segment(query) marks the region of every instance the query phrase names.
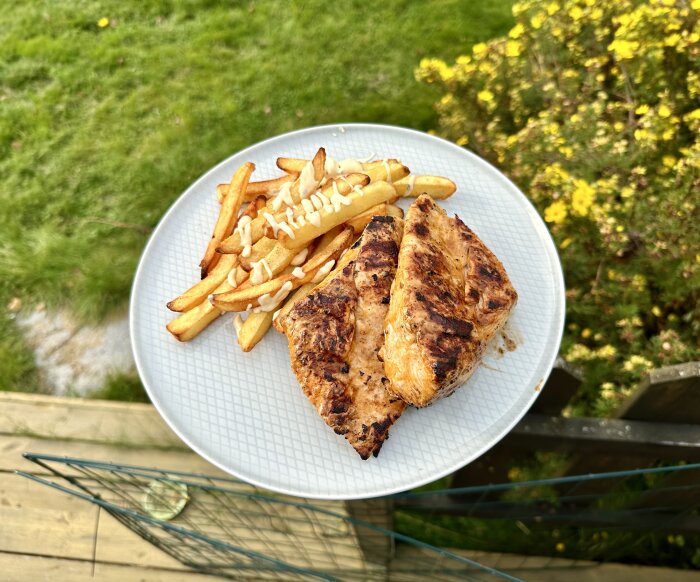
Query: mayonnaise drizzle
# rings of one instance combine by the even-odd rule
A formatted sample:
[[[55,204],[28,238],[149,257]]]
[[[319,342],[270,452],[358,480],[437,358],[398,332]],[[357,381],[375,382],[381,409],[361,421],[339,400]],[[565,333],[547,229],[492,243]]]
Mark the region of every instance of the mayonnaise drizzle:
[[[302,199],[301,201],[301,205],[305,211],[305,212],[309,213],[314,211],[314,206],[312,202],[310,200],[306,199]]]
[[[299,177],[299,193],[301,198],[306,198],[317,189],[318,183],[314,177],[314,168],[312,162],[309,160],[302,170]]]
[[[300,215],[296,220],[297,225],[300,229],[302,227],[306,224],[306,220],[304,216],[302,215]]]
[[[291,194],[291,183],[287,182],[280,189],[276,197],[272,201],[271,206],[274,211],[279,211],[283,204],[287,206],[291,206],[295,203]]]
[[[281,309],[279,309],[275,311],[272,318],[273,322],[276,321],[276,320],[279,315],[281,311]]]
[[[311,203],[312,201],[313,206],[316,210],[320,210],[323,206],[324,205],[323,203],[317,194],[312,194],[310,197]]]
[[[314,226],[318,228],[321,226],[321,218],[320,213],[319,211],[316,211],[309,213],[306,215],[306,219]]]
[[[302,265],[305,261],[309,251],[308,247],[303,249],[298,253],[298,254],[294,256],[290,264],[294,266]]]
[[[246,257],[250,256],[252,244],[251,224],[252,220],[249,215],[244,215],[239,220],[235,231],[238,231],[243,249],[240,256]]]
[[[339,163],[340,173],[347,174],[356,172],[363,173],[363,167],[362,162],[356,159],[349,158],[344,160]]]
[[[281,230],[287,234],[290,239],[294,240],[296,236],[289,224],[285,223],[280,223],[280,230]]]
[[[275,310],[281,301],[286,298],[286,297],[293,288],[293,283],[287,280],[274,296],[270,296],[270,294],[265,294],[259,297],[258,300],[260,306],[260,310],[264,312],[269,312]]]
[[[237,339],[240,335],[240,333],[243,325],[243,321],[240,314],[236,314],[236,315],[233,320],[233,326],[235,330]]]
[[[332,178],[336,177],[340,172],[340,168],[338,162],[333,158],[327,155],[326,159],[324,169],[326,176]]]
[[[229,272],[227,276],[227,282],[231,287],[236,288],[238,284],[237,283],[236,277],[237,273],[237,267],[233,267]]]
[[[306,273],[299,267],[295,267],[291,274],[295,277],[299,279],[303,279],[305,277]]]
[[[317,283],[324,279],[327,274],[331,271],[335,263],[335,260],[331,259],[322,266],[317,272],[313,278],[311,282],[313,283]]]
[[[336,181],[333,184],[333,193],[330,201],[333,206],[334,211],[338,212],[343,205],[350,205],[352,202],[350,198],[342,195],[339,191]]]
[[[264,213],[263,215],[265,219],[270,225],[273,230],[273,234],[274,238],[277,238],[278,233],[280,226],[274,215],[268,213]]]
[[[405,196],[409,196],[413,190],[416,178],[416,174],[412,174],[409,176],[407,188],[405,194]]]
[[[382,160],[382,163],[386,172],[386,180],[388,183],[392,183],[391,173],[390,170],[390,166],[387,159],[383,159],[385,160]]]
[[[253,285],[258,285],[273,277],[272,271],[266,259],[264,258],[256,262],[251,262],[251,267],[250,280]]]

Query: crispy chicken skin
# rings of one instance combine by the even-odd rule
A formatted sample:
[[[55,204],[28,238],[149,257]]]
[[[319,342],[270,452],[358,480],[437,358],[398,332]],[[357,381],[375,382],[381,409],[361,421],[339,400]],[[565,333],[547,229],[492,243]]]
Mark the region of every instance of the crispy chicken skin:
[[[337,433],[343,435],[364,460],[378,454],[391,426],[403,412],[405,403],[388,391],[388,382],[378,353],[384,341],[383,325],[389,306],[391,285],[395,275],[404,221],[387,216],[373,217],[353,251],[357,251],[357,257],[339,272],[332,274],[308,296],[297,303],[278,325],[287,336],[292,368],[306,395],[326,423]]]
[[[412,204],[407,213],[403,240],[400,249],[397,273],[393,286],[389,310],[385,323],[385,343],[382,353],[390,389],[405,402],[423,408],[438,399],[452,394],[475,370],[487,344],[505,323],[517,300],[517,295],[502,264],[484,244],[458,217],[450,218],[430,197],[422,195]]]

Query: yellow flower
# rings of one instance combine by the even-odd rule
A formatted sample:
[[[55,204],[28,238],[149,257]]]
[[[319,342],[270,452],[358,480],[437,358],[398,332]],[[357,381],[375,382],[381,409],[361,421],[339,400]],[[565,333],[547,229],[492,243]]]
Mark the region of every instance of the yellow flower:
[[[509,32],[509,37],[513,39],[517,39],[521,37],[525,30],[524,26],[520,23],[517,23]]]
[[[488,48],[486,44],[484,43],[476,43],[472,48],[473,55],[477,58],[486,54]]]
[[[461,136],[456,140],[456,144],[462,146],[467,145],[469,141],[469,140],[468,136]]]
[[[620,122],[621,121],[616,121],[613,125],[614,130],[618,132],[619,132],[623,131],[625,126],[624,123]]]
[[[592,330],[589,328],[584,328],[581,333],[581,337],[585,339],[589,338],[592,334]]]
[[[516,57],[520,56],[522,47],[521,43],[517,41],[507,41],[505,49],[505,53],[506,57]]]
[[[492,102],[494,99],[494,94],[490,91],[486,89],[481,91],[477,94],[478,101],[479,100],[486,103]]]
[[[569,15],[574,21],[578,21],[579,20],[584,16],[584,12],[581,8],[577,6],[573,6],[569,11]]]
[[[578,179],[574,181],[575,189],[572,194],[572,208],[575,213],[581,216],[587,215],[590,208],[593,203],[595,194],[595,189],[584,180]]]
[[[101,17],[97,22],[98,27],[103,28],[109,26],[110,22],[109,18],[105,17]]]
[[[604,14],[602,9],[600,8],[596,8],[592,10],[590,14],[590,18],[593,20],[600,20]]]
[[[700,10],[700,0],[692,0],[691,3],[691,8],[694,10]]]
[[[613,52],[615,54],[616,58],[620,60],[631,59],[635,56],[636,52],[639,48],[639,42],[635,41],[629,41],[620,39],[616,39],[607,47],[609,51]]]
[[[643,115],[647,113],[650,109],[649,105],[643,104],[636,108],[635,113],[635,114],[639,115]]]
[[[681,35],[677,33],[674,33],[666,38],[664,41],[664,45],[666,46],[673,47],[677,46],[679,42],[681,39]]]
[[[661,104],[658,108],[658,115],[663,118],[667,118],[671,116],[672,112],[670,108],[666,105],[665,104]]]
[[[537,29],[541,28],[542,24],[545,22],[546,18],[545,14],[543,12],[539,12],[533,16],[530,20],[530,23],[533,28],[533,29]]]
[[[657,317],[657,318],[662,316],[662,312],[660,308],[656,305],[652,307],[651,311],[654,316]]]
[[[568,213],[567,209],[566,204],[563,200],[557,200],[550,205],[546,208],[544,213],[545,221],[556,224],[560,224],[564,222],[566,218]]]
[[[558,12],[560,9],[560,5],[556,2],[550,2],[546,7],[547,14],[551,16]]]
[[[569,247],[572,242],[572,239],[570,238],[566,238],[559,244],[560,249],[564,250]]]
[[[562,542],[558,542],[555,547],[555,548],[557,552],[561,552],[565,551],[566,547],[566,545]]]
[[[676,162],[676,158],[674,156],[668,155],[664,155],[662,158],[662,162],[664,166],[670,168],[674,166]]]

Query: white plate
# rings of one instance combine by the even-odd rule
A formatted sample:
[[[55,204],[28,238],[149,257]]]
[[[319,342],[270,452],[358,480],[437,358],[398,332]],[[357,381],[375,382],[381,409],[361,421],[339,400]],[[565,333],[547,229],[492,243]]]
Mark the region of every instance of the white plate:
[[[138,369],[152,402],[175,432],[199,454],[222,469],[246,481],[279,492],[311,498],[346,499],[372,497],[407,490],[445,476],[478,457],[507,434],[533,403],[550,371],[558,351],[564,319],[564,283],[558,255],[547,229],[530,202],[507,178],[477,156],[447,141],[408,129],[370,124],[350,124],[342,126],[322,126],[293,132],[256,144],[217,165],[191,185],[164,216],[148,243],[135,276],[130,309],[131,335]],[[223,316],[190,343],[177,343],[164,328],[173,317],[164,304],[194,283],[199,277],[198,265],[217,216],[216,184],[229,180],[235,169],[246,160],[256,163],[255,180],[278,176],[275,160],[278,156],[309,157],[322,145],[335,158],[376,156],[400,158],[415,174],[445,175],[458,183],[457,193],[443,204],[449,213],[457,213],[501,259],[520,297],[509,324],[519,340],[517,350],[498,359],[488,357],[462,390],[425,410],[410,409],[397,421],[378,457],[363,462],[351,446],[324,424],[303,394],[291,370],[285,339],[272,330],[250,354],[242,353],[235,342],[230,313]]]

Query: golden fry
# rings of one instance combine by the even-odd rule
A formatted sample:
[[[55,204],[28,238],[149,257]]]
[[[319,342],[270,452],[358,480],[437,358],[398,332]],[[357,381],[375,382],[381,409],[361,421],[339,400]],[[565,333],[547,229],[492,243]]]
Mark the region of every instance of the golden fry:
[[[292,231],[292,236],[285,232],[280,232],[277,239],[285,246],[289,248],[297,248],[305,245],[311,240],[376,205],[391,200],[396,197],[396,191],[392,185],[386,182],[381,181],[368,185],[360,192],[352,191],[345,197],[347,204],[343,203],[337,206],[337,210],[333,207],[325,207],[318,211],[320,218],[318,227],[308,221],[302,226]]]
[[[417,197],[422,194],[426,194],[435,199],[445,199],[450,197],[456,191],[457,185],[447,178],[436,176],[416,176],[412,175],[396,181],[394,185],[399,196],[406,196]]]
[[[215,266],[221,255],[216,250],[220,242],[231,233],[236,223],[241,205],[243,201],[243,196],[251,175],[255,168],[254,164],[247,162],[238,169],[233,177],[226,196],[221,206],[212,237],[209,242],[204,256],[200,264],[202,278],[205,278],[209,270]]]
[[[265,311],[274,311],[284,298],[293,290],[304,284],[312,281],[326,264],[337,259],[345,248],[349,246],[353,237],[352,228],[344,229],[321,253],[311,259],[300,268],[301,276],[296,276],[294,273],[277,277],[259,285],[252,286],[245,289],[235,289],[229,292],[213,294],[212,301],[214,305],[223,311],[244,311],[250,304],[254,307],[262,306]],[[263,306],[260,302],[261,298],[265,299]]]

